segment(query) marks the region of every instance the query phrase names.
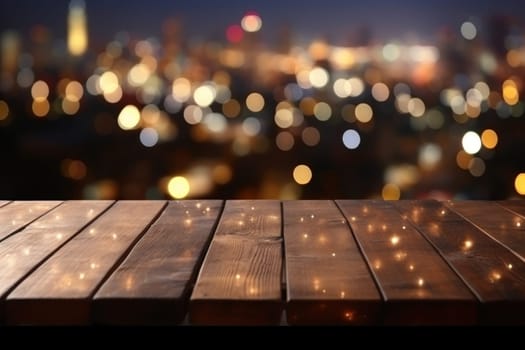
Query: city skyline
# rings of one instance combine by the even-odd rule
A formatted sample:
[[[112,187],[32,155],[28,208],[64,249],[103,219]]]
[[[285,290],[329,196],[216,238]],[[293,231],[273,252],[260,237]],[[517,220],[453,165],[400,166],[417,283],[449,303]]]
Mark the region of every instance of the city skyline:
[[[397,40],[409,40],[425,42],[433,42],[438,32],[443,29],[458,30],[463,21],[471,21],[481,27],[490,15],[507,15],[515,18],[515,24],[523,26],[522,19],[516,16],[520,9],[519,1],[512,0],[471,2],[446,0],[433,0],[422,3],[410,0],[393,3],[385,0],[374,0],[363,3],[352,3],[330,0],[317,4],[289,1],[280,2],[278,6],[264,1],[223,1],[220,6],[210,1],[202,1],[197,4],[156,1],[147,3],[143,1],[131,0],[123,8],[117,1],[89,1],[86,7],[89,25],[89,36],[96,42],[103,42],[111,38],[118,32],[124,30],[141,37],[156,36],[161,35],[163,23],[170,18],[178,18],[182,22],[184,33],[189,39],[223,39],[225,29],[230,25],[238,22],[247,11],[257,11],[264,21],[261,36],[268,42],[275,41],[280,30],[286,26],[293,32],[295,41],[307,41],[324,36],[336,43],[345,43],[358,33],[365,30],[371,38],[382,41]],[[55,37],[65,37],[67,30],[66,16],[70,1],[64,0],[54,1],[52,8],[48,3],[29,0],[5,0],[2,4],[4,16],[1,31],[12,29],[26,35],[33,25],[42,25],[48,27]]]

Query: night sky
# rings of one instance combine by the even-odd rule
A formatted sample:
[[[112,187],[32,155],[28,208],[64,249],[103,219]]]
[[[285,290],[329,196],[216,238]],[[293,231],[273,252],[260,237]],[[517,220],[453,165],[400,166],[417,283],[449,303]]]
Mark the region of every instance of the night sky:
[[[217,37],[217,33],[222,33],[227,25],[238,22],[245,12],[251,10],[257,11],[263,17],[263,30],[262,35],[271,40],[285,23],[289,25],[298,40],[321,36],[325,36],[334,41],[344,41],[349,32],[367,26],[373,37],[380,40],[414,38],[423,41],[431,41],[439,29],[444,27],[457,28],[463,21],[468,20],[480,23],[491,13],[515,15],[523,12],[523,0],[475,0],[406,0],[402,1],[380,0],[355,1],[327,0],[320,1],[298,0],[269,1],[265,0],[190,1],[128,0],[124,2],[120,0],[86,1],[91,35],[94,40],[108,40],[119,30],[125,30],[140,36],[159,35],[164,19],[178,17],[183,20],[185,35],[200,38]],[[32,0],[2,0],[0,4],[0,30],[13,29],[26,33],[30,27],[36,24],[42,24],[50,28],[55,36],[64,38],[66,31],[66,16],[69,0],[42,1]],[[523,22],[524,18],[517,18]]]

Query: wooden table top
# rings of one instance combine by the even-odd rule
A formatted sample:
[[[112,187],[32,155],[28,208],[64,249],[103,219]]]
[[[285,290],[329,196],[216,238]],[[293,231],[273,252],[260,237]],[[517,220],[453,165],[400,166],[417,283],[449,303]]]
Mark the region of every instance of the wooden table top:
[[[173,325],[182,324],[227,325],[430,325],[525,324],[525,200],[501,201],[445,201],[306,200],[294,201],[262,200],[183,200],[179,201],[0,201],[0,325]]]

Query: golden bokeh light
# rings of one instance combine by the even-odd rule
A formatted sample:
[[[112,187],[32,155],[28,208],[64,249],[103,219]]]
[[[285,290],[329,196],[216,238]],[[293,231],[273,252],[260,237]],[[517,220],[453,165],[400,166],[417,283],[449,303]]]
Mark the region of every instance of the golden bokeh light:
[[[291,109],[286,109],[282,108],[282,109],[277,110],[274,117],[275,124],[279,127],[283,129],[290,128],[293,124],[294,119],[293,112]]]
[[[329,75],[327,71],[323,68],[321,67],[314,67],[309,73],[308,77],[309,79],[310,84],[314,87],[319,89],[324,87],[328,84],[329,80]]]
[[[456,158],[456,162],[459,168],[463,169],[464,170],[468,170],[469,168],[470,161],[472,160],[473,156],[469,154],[463,150],[461,150],[457,153]]]
[[[167,185],[168,194],[172,197],[176,199],[181,199],[186,198],[190,191],[190,185],[188,181],[185,177],[181,176],[175,176],[170,179]]]
[[[87,167],[83,161],[77,160],[66,159],[61,162],[61,167],[62,173],[65,177],[70,178],[74,180],[81,180],[85,178],[87,173]]]
[[[309,183],[311,181],[312,177],[312,172],[309,166],[302,164],[300,164],[295,167],[293,171],[293,177],[296,183],[300,185],[305,185]]]
[[[77,56],[83,55],[87,49],[88,43],[87,24],[87,20],[84,1],[80,0],[72,0],[69,7],[68,24],[68,37],[67,42],[69,51],[72,55]]]
[[[120,88],[119,79],[117,75],[113,72],[111,71],[107,71],[102,74],[99,79],[98,82],[99,87],[101,91],[105,94],[111,94],[118,90]]]
[[[265,102],[264,98],[260,93],[254,92],[248,95],[246,99],[246,105],[249,110],[253,112],[259,112],[264,108]]]
[[[487,148],[488,149],[493,149],[497,146],[498,142],[498,136],[496,132],[491,129],[487,129],[482,132],[481,138],[483,146]]]
[[[35,116],[40,117],[44,117],[49,113],[50,109],[50,105],[48,101],[44,99],[45,100],[37,100],[33,101],[32,106],[32,111]]]
[[[205,84],[200,86],[194,91],[193,96],[195,103],[201,107],[206,107],[210,106],[213,102],[215,98],[216,94],[216,90],[215,89],[212,85]]]
[[[306,97],[300,101],[299,107],[302,112],[305,116],[310,116],[314,114],[314,109],[317,102],[314,98],[310,97]]]
[[[156,105],[152,104],[148,104],[142,108],[141,115],[141,119],[145,125],[155,125],[160,122],[159,121],[161,118],[161,114],[159,109]]]
[[[241,27],[247,32],[256,32],[260,30],[262,26],[262,20],[259,15],[258,15],[254,13],[249,13],[244,16],[241,21]]]
[[[223,104],[222,109],[223,114],[227,117],[231,118],[235,118],[236,117],[240,114],[241,110],[241,106],[239,102],[235,99],[231,99]]]
[[[371,121],[373,117],[373,111],[370,105],[369,105],[365,103],[360,103],[355,107],[355,111],[354,112],[356,117],[359,122],[363,123],[367,123]]]
[[[47,99],[49,95],[50,90],[48,85],[45,81],[39,80],[34,83],[33,84],[31,90],[31,94],[34,100],[37,101],[42,101]]]
[[[117,121],[120,128],[124,130],[128,130],[135,129],[139,125],[141,114],[137,107],[132,105],[126,105],[121,111],[118,117]]]
[[[332,115],[332,109],[328,103],[324,102],[318,102],[314,107],[314,115],[318,120],[322,121],[326,121],[330,119]]]
[[[481,139],[477,133],[473,131],[469,131],[464,134],[464,135],[462,139],[462,145],[465,152],[472,155],[475,154],[481,150],[482,144]]]
[[[114,104],[119,102],[122,99],[123,95],[123,91],[121,87],[119,86],[118,85],[117,89],[111,92],[103,92],[103,96],[106,101],[106,102]]]
[[[382,198],[385,200],[399,200],[401,195],[401,192],[398,186],[394,184],[388,183],[383,186],[382,193]]]
[[[293,136],[290,132],[286,131],[281,131],[283,132],[278,133],[275,140],[277,147],[282,151],[290,151],[293,147],[295,142]]]
[[[233,176],[233,172],[230,166],[226,164],[218,164],[213,168],[212,173],[212,177],[215,183],[222,185],[226,184],[231,181],[231,180]]]
[[[326,42],[320,40],[316,40],[311,43],[308,50],[312,58],[317,61],[323,60],[328,58],[330,52],[330,48]]]
[[[408,102],[407,109],[408,107],[408,112],[414,117],[422,117],[425,112],[425,105],[423,101],[419,98],[411,98]]]
[[[516,105],[519,101],[519,93],[517,84],[511,79],[507,79],[509,80],[504,81],[502,87],[502,92],[503,98],[506,103],[511,106]]]
[[[352,86],[348,80],[347,79],[339,78],[334,82],[333,86],[333,90],[336,96],[340,98],[345,98],[351,95],[352,91]]]
[[[73,115],[77,113],[79,111],[80,105],[78,101],[70,100],[66,98],[67,99],[62,100],[62,104],[61,106],[64,113],[68,115]]]
[[[8,104],[4,100],[0,100],[0,121],[6,120],[8,118],[9,114],[9,108]]]
[[[353,97],[357,97],[361,95],[364,91],[365,87],[363,80],[357,77],[353,77],[349,79],[348,80],[348,81],[352,87],[350,96]]]
[[[172,87],[172,95],[175,100],[182,103],[186,102],[191,96],[191,84],[189,80],[185,78],[178,78],[173,82]]]
[[[383,102],[387,100],[389,98],[390,92],[388,87],[385,83],[378,82],[372,86],[371,92],[374,99],[379,102]]]
[[[515,189],[517,193],[521,195],[525,195],[525,173],[521,173],[517,175],[514,182]]]
[[[130,85],[134,87],[138,87],[144,85],[150,76],[151,72],[148,66],[142,63],[140,63],[132,67],[128,73],[127,80]]]
[[[66,85],[65,90],[65,98],[70,101],[74,102],[78,102],[82,98],[84,93],[84,89],[82,85],[77,81],[71,81]]]

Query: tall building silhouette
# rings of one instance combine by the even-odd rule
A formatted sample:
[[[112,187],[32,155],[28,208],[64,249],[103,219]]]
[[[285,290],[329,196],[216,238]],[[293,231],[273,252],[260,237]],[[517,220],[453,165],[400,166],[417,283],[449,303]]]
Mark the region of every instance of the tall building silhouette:
[[[84,54],[87,49],[88,43],[87,20],[85,9],[85,4],[83,0],[72,0],[69,5],[68,24],[68,38],[67,43],[70,54],[74,56],[80,56]]]

